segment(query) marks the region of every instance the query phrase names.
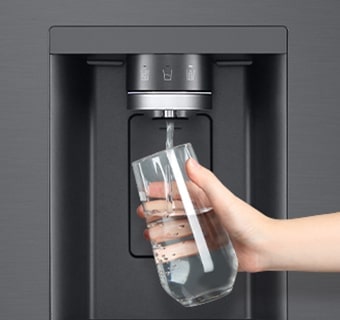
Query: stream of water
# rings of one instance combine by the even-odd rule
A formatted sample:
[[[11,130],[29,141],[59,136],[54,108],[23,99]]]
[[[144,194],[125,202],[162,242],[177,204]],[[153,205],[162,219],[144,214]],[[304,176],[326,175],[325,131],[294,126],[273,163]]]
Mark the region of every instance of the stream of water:
[[[174,133],[174,121],[167,120],[166,123],[166,143],[165,145],[166,149],[169,149],[173,147]]]

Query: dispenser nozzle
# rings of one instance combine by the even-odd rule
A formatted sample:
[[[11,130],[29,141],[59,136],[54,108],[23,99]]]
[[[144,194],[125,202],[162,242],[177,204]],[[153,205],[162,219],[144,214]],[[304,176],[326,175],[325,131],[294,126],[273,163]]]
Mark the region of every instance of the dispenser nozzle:
[[[175,114],[174,110],[164,110],[164,118],[175,118]]]
[[[154,118],[175,119],[176,118],[188,118],[193,112],[194,111],[182,110],[151,110],[152,111],[148,112],[151,117]]]

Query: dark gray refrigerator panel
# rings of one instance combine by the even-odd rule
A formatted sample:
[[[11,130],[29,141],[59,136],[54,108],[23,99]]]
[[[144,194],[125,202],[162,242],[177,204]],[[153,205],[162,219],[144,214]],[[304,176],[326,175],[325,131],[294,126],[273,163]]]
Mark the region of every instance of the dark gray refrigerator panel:
[[[87,187],[89,177],[88,146],[90,119],[88,101],[94,101],[90,88],[107,78],[118,79],[102,67],[83,68],[83,62],[71,54],[75,43],[68,42],[69,52],[57,52],[59,40],[50,43],[50,34],[62,27],[105,27],[130,25],[145,27],[154,25],[171,26],[282,28],[287,33],[286,82],[287,195],[285,204],[289,218],[340,210],[340,128],[339,66],[340,46],[339,3],[331,0],[321,1],[214,1],[193,0],[183,1],[87,1],[14,1],[0,2],[0,183],[0,319],[45,319],[56,316],[50,306],[50,276],[55,270],[50,262],[50,226],[54,223],[49,214],[55,198],[50,197],[50,181],[55,179],[61,183],[71,177],[73,182],[57,196],[72,202],[65,209],[63,217],[68,217],[60,231],[61,245],[71,250],[70,265],[78,266],[67,280],[63,274],[55,274],[56,285],[71,296],[60,295],[60,306],[72,310],[72,294],[76,295],[77,309],[82,310],[83,318],[98,318],[90,304],[96,298],[78,294],[80,288],[89,293],[94,282],[89,281],[90,265],[85,263],[79,269],[79,260],[87,260],[86,239],[90,221],[88,202],[78,200],[90,198],[91,192]],[[288,320],[321,319],[337,319],[339,314],[340,278],[338,274],[320,274],[288,273],[285,283],[287,287],[285,312]],[[111,286],[116,285],[126,298],[135,299],[128,286],[104,281],[110,265],[98,264],[95,268],[102,268],[97,278],[97,308],[106,319],[112,319],[115,308],[107,301],[108,294],[114,291]],[[51,153],[50,119],[57,117],[63,120],[65,130],[60,138],[64,145],[57,154]],[[54,114],[49,105],[54,91],[67,85],[70,90],[64,97],[74,109],[60,108],[64,113]],[[115,97],[107,96],[108,101],[102,100],[97,120],[105,122],[98,135],[105,135],[112,130],[105,123],[115,116],[105,103],[113,98],[123,102],[122,96]],[[276,286],[277,274],[257,275],[253,286],[261,293]],[[226,318],[239,317],[243,302],[249,308],[250,299],[240,303],[228,305],[228,301],[219,302],[219,310],[226,308]],[[55,88],[50,87],[50,69],[53,63],[65,64],[58,79],[63,79],[61,83],[54,82]],[[105,240],[105,233],[100,235],[96,252],[105,251],[99,258],[112,263],[104,245],[111,249],[112,242]],[[252,314],[259,314],[268,307],[278,310],[276,305],[256,300],[252,294]],[[49,175],[54,159],[68,165],[62,175]],[[108,48],[108,54],[112,53],[112,42],[101,43],[94,33],[81,41],[89,46],[97,41]],[[116,171],[108,161],[112,155],[100,152],[98,159],[113,175]],[[72,204],[83,204],[84,220],[72,218]],[[164,319],[169,318],[168,297],[158,307]],[[201,318],[223,318],[223,313],[215,314],[202,307]],[[155,273],[151,259],[138,259],[145,269]],[[112,132],[112,137],[121,130],[128,132],[128,123],[120,122]],[[216,160],[217,175],[223,175],[223,159],[219,156]],[[130,239],[117,237],[117,247],[129,247]],[[197,50],[209,47],[209,38],[202,36]],[[223,45],[231,51],[241,41],[241,37]],[[117,223],[126,223],[128,213],[117,217]],[[115,318],[134,318],[122,310]],[[120,254],[127,259],[133,259],[128,249]],[[260,198],[267,191],[263,189],[258,196],[263,205],[271,205]],[[114,142],[100,140],[99,149]],[[280,46],[275,36],[269,42],[271,46]],[[121,155],[121,162],[127,165],[128,153]],[[247,275],[240,275],[242,286],[247,284]],[[118,142],[119,146],[128,144],[128,136]],[[242,197],[243,186],[236,183],[235,187]],[[158,286],[158,278],[147,280],[153,286]],[[58,55],[59,62],[50,58],[51,51]],[[242,71],[234,69],[238,79],[242,81]],[[109,200],[104,187],[100,196]],[[98,177],[105,180],[105,172],[100,171]],[[143,316],[148,319],[148,309],[143,309]],[[149,43],[138,43],[147,50]],[[63,210],[63,202],[54,203]],[[126,39],[125,46],[135,46]],[[68,70],[73,70],[72,77],[68,78]],[[187,44],[184,40],[181,44],[184,51]],[[273,290],[273,301],[279,298]],[[121,266],[118,271],[123,275],[125,271]],[[78,237],[68,237],[73,231]],[[55,265],[59,271],[65,265]],[[105,225],[105,219],[97,222]],[[127,194],[124,203],[129,203]],[[68,315],[69,320],[77,316]]]

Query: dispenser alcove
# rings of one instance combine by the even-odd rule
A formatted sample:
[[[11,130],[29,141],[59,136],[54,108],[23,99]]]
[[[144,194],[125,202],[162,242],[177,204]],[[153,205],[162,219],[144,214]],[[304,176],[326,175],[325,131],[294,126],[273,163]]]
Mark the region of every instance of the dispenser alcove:
[[[125,80],[126,76],[126,59],[129,54],[151,52],[158,53],[191,52],[208,54],[212,61],[213,87],[212,110],[195,113],[189,118],[176,120],[175,144],[192,141],[202,163],[212,168],[219,178],[236,193],[270,216],[277,218],[286,218],[286,38],[286,29],[281,27],[198,27],[194,28],[178,27],[141,28],[125,27],[76,28],[56,27],[50,30],[51,48],[51,271],[52,313],[55,319],[65,319],[72,315],[74,319],[117,319],[126,318],[191,319],[207,319],[213,317],[217,319],[286,319],[286,286],[285,273],[239,274],[233,293],[227,298],[199,308],[185,309],[169,299],[160,287],[148,244],[142,239],[143,222],[136,217],[135,208],[138,204],[134,183],[130,173],[130,162],[139,157],[164,148],[165,136],[162,132],[164,119],[153,119],[143,112],[137,113],[127,109]],[[198,34],[208,35],[206,44],[196,40]],[[129,35],[130,43],[122,42]],[[138,39],[142,32],[144,43]],[[112,41],[111,48],[104,39]],[[85,42],[84,34],[91,34]],[[167,42],[162,38],[167,33]]]

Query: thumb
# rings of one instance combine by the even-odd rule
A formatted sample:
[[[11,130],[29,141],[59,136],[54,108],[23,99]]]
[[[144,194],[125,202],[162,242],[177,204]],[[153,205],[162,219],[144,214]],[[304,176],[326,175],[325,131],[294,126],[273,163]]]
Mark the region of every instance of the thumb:
[[[199,187],[204,191],[216,213],[220,216],[227,229],[237,229],[249,223],[255,216],[261,218],[265,217],[263,214],[235,195],[227,188],[222,183],[211,171],[198,164],[195,160],[191,158],[186,162],[186,169],[188,177]]]
[[[216,209],[228,209],[236,203],[238,199],[231,191],[227,189],[215,175],[209,170],[199,164],[195,159],[192,158],[187,161],[186,165],[186,169],[188,177],[198,186],[203,190],[211,202],[212,206]]]
[[[244,232],[245,226],[249,225],[249,221],[253,221],[251,219],[257,211],[248,204],[236,196],[222,184],[220,180],[209,170],[200,165],[193,159],[189,159],[186,164],[186,168],[187,174],[191,181],[203,190],[215,212],[219,217],[226,230],[234,237],[240,237]],[[257,217],[261,214],[257,213]]]

